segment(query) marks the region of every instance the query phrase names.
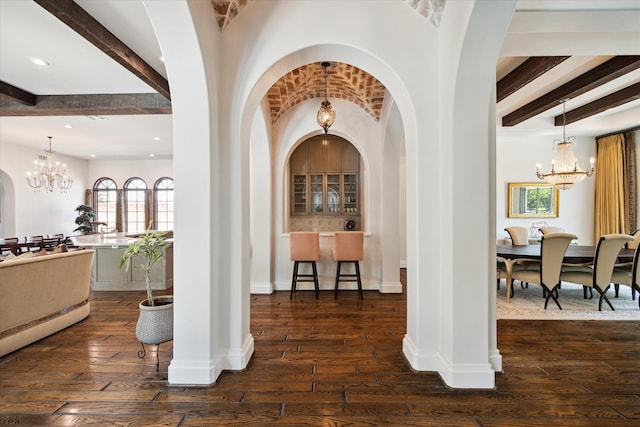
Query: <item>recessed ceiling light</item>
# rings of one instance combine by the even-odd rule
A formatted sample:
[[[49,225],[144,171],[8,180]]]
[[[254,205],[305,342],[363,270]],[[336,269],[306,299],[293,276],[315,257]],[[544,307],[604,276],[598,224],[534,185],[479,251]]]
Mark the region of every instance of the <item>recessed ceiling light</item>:
[[[164,62],[164,58],[165,57],[161,56],[158,58],[163,62]]]
[[[90,157],[94,158],[97,156],[94,154],[90,154]]]
[[[68,125],[64,125],[64,128],[70,129],[73,127],[71,125],[67,124]]]
[[[153,137],[154,140],[159,141],[160,139],[160,138],[156,136],[157,137]]]
[[[31,58],[31,61],[35,64],[41,66],[49,66],[49,63],[39,58]]]
[[[150,157],[155,157],[155,154],[151,153],[153,154],[149,154]]]

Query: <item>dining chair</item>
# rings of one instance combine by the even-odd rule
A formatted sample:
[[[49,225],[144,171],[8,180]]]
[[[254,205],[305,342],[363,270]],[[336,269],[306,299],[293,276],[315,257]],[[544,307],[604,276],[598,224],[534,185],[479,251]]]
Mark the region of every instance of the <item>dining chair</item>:
[[[43,237],[42,235],[33,235],[31,236],[27,236],[25,237],[25,241],[28,245],[26,249],[28,251],[39,251],[42,243]]]
[[[640,247],[636,247],[632,263],[630,268],[625,265],[624,267],[616,267],[614,268],[611,281],[617,284],[621,284],[630,285],[632,292],[632,299],[635,300],[635,293],[636,291],[640,292],[640,267],[639,263],[640,255]],[[640,310],[640,296],[638,299],[638,305]]]
[[[560,276],[561,281],[569,282],[583,285],[586,299],[586,288],[595,289],[600,295],[598,306],[600,312],[602,309],[602,302],[606,301],[610,308],[615,311],[606,294],[611,285],[613,272],[619,252],[628,241],[633,240],[631,236],[623,234],[608,234],[600,237],[596,249],[592,265],[575,268],[567,271],[563,271]]]
[[[15,237],[11,237],[9,238],[5,238],[1,239],[3,243],[0,243],[0,255],[4,255],[9,253],[13,253],[15,255],[19,255],[20,251],[17,245],[19,242],[19,238]]]
[[[57,248],[60,243],[62,243],[60,238],[58,237],[47,238],[43,238],[40,243],[40,249],[49,251]]]
[[[339,285],[339,282],[357,282],[360,299],[363,299],[363,295],[360,271],[359,266],[359,261],[363,260],[363,255],[364,233],[360,231],[346,231],[342,232],[335,232],[334,236],[333,255],[334,259],[337,263],[336,271],[334,297],[337,298]],[[355,273],[342,273],[341,268],[343,263],[354,263]]]
[[[507,289],[509,292],[509,298],[512,298],[514,295],[513,278],[510,274],[508,270],[508,265],[509,261],[505,258],[497,255],[497,270],[496,274],[497,280],[497,290],[500,291],[500,285],[501,279],[510,280],[511,284],[507,283]],[[528,265],[527,264],[528,259],[521,259],[524,261],[520,264],[511,264],[510,269],[511,267],[512,272],[514,270],[526,269]],[[521,283],[521,287],[525,288],[525,283]]]
[[[507,279],[507,267],[506,263],[507,263],[506,259],[503,257],[498,256],[497,259],[497,268],[496,272],[497,280],[497,290],[500,290],[500,282],[502,278]]]
[[[512,241],[512,245],[529,245],[529,232],[527,228],[518,226],[511,226],[504,229],[509,235]]]
[[[546,226],[542,226],[544,227],[540,227],[539,230],[542,234],[543,235],[550,233],[559,233],[564,232],[564,229],[561,227],[556,227]]]
[[[625,246],[629,249],[637,249],[640,245],[640,229],[638,229],[630,234],[633,238],[633,241],[628,241]],[[626,262],[622,263],[617,263],[613,269],[622,269],[627,271],[631,274],[633,262]],[[614,281],[615,297],[617,298],[619,295],[619,284]],[[634,286],[631,289],[632,296],[632,300],[635,300],[635,296],[636,290]]]
[[[566,251],[571,241],[577,237],[569,233],[551,233],[542,236],[540,246],[540,258],[535,269],[533,260],[527,260],[529,266],[524,269],[517,269],[512,272],[512,278],[528,283],[532,283],[540,285],[543,289],[543,295],[546,297],[544,306],[545,310],[551,297],[560,309],[563,309],[558,301],[558,294],[557,290],[560,285],[560,278],[562,262]]]
[[[511,226],[504,229],[509,234],[512,241],[512,245],[529,245],[529,231],[527,228],[519,226]],[[528,260],[522,260],[517,263],[512,265],[512,269],[526,269],[527,267]],[[521,288],[528,288],[528,283],[521,281]],[[511,285],[511,296],[513,296],[514,289]],[[513,275],[512,277],[512,285],[513,283]]]
[[[316,263],[319,259],[320,255],[319,244],[319,232],[301,231],[297,232],[290,232],[290,258],[294,263],[292,282],[291,284],[290,299],[292,299],[298,282],[313,282],[315,287],[316,299],[318,298],[319,288],[319,283]],[[301,263],[307,263],[311,265],[312,273],[299,274],[299,267]]]

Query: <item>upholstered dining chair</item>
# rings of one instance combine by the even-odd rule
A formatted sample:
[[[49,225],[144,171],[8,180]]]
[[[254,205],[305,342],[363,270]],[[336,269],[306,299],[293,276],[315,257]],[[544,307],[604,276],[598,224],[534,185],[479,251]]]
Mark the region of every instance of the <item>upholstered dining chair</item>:
[[[630,234],[633,238],[633,240],[627,242],[625,246],[629,249],[637,249],[640,245],[640,229],[638,229]],[[615,265],[614,269],[621,269],[631,274],[633,262],[626,262],[624,263],[619,263]],[[617,298],[619,295],[619,284],[614,281],[615,297]],[[636,287],[632,287],[631,290],[632,295],[632,299],[635,300]],[[639,302],[640,305],[640,299]]]
[[[614,268],[611,281],[617,284],[622,284],[629,285],[632,290],[632,299],[635,299],[635,293],[636,291],[640,292],[640,247],[636,247],[632,263],[630,269],[626,265],[623,267],[616,267]],[[640,296],[638,299],[638,305],[640,310]]]
[[[525,269],[515,269],[512,273],[512,278],[528,283],[538,284],[543,288],[543,292],[546,298],[544,306],[545,310],[551,297],[560,309],[563,309],[558,301],[558,294],[557,290],[560,285],[560,278],[562,262],[566,251],[570,243],[577,236],[567,233],[550,233],[541,237],[540,250],[541,257],[537,268],[533,268],[531,260],[527,260],[529,266]]]
[[[527,228],[519,226],[511,226],[505,228],[510,237],[512,241],[512,245],[529,245],[529,231]],[[512,265],[512,269],[526,269],[528,266],[528,261],[523,260],[518,263]],[[528,287],[528,283],[521,281],[521,287],[523,288]],[[511,285],[511,293],[513,294],[514,289]]]
[[[290,299],[292,299],[298,282],[313,282],[315,287],[316,299],[318,298],[319,288],[319,283],[316,263],[319,259],[320,255],[319,242],[319,232],[303,231],[298,232],[290,232],[290,258],[294,263],[292,282],[291,284]],[[299,274],[299,267],[300,263],[307,263],[311,264],[312,274]]]
[[[600,312],[602,309],[602,302],[606,301],[611,310],[615,310],[606,295],[612,281],[613,270],[620,250],[628,241],[633,240],[631,236],[623,234],[608,234],[600,237],[596,249],[592,265],[579,268],[574,268],[570,270],[562,272],[560,278],[564,281],[584,285],[585,297],[587,288],[595,289],[600,295],[598,306]]]
[[[556,227],[546,226],[542,226],[544,227],[540,227],[539,230],[542,234],[543,235],[550,233],[559,233],[564,232],[564,229],[561,227]]]
[[[337,298],[339,286],[339,282],[357,282],[360,299],[363,299],[363,295],[360,271],[359,266],[359,261],[363,260],[364,251],[363,247],[364,241],[364,233],[360,231],[346,231],[342,232],[335,232],[334,236],[333,255],[334,259],[337,263],[336,272],[334,297]],[[342,273],[341,268],[343,263],[354,263],[355,273]]]
[[[497,256],[497,268],[496,272],[497,284],[497,290],[500,291],[500,283],[502,279],[508,280],[509,276],[507,268],[507,260],[503,257]],[[510,297],[514,297],[514,291],[513,286],[507,287],[510,288]],[[513,278],[511,281],[513,282]]]
[[[511,226],[505,228],[511,239],[513,245],[529,245],[529,232],[527,228],[518,226]]]
[[[638,229],[631,233],[631,235],[633,238],[633,240],[628,242],[627,243],[626,247],[630,249],[637,249],[640,245],[640,229]]]

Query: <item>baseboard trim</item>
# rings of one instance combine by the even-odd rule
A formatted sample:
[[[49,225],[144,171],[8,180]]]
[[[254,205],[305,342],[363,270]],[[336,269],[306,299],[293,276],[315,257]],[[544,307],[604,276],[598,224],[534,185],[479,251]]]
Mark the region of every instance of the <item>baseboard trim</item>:
[[[274,292],[274,288],[275,288],[273,284],[269,282],[251,282],[250,289],[250,293],[253,294],[271,294]]]

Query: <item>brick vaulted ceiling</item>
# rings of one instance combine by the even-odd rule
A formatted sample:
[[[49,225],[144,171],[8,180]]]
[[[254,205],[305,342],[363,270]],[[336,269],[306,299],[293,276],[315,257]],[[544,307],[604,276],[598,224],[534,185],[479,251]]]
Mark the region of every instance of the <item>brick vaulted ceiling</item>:
[[[332,62],[328,68],[327,87],[327,94],[330,99],[341,99],[352,102],[359,106],[375,119],[379,120],[386,89],[377,79],[366,72],[349,64]],[[325,94],[324,83],[324,71],[319,62],[305,65],[291,71],[280,78],[269,90],[267,96],[269,104],[271,120],[273,125],[288,110],[303,101],[315,98],[324,98]],[[219,29],[223,31],[241,11],[245,7],[254,0],[211,0]],[[434,25],[438,27],[444,6],[446,0],[405,0],[406,4]]]
[[[354,103],[362,108],[375,119],[379,121],[381,109],[385,94],[385,87],[374,77],[360,69],[344,63],[331,63],[327,70],[327,94],[329,99],[343,99]],[[276,122],[286,111],[302,101],[315,98],[323,99],[325,95],[324,82],[324,70],[320,63],[312,63],[295,69],[281,77],[269,90],[267,94],[269,104],[272,123]]]

